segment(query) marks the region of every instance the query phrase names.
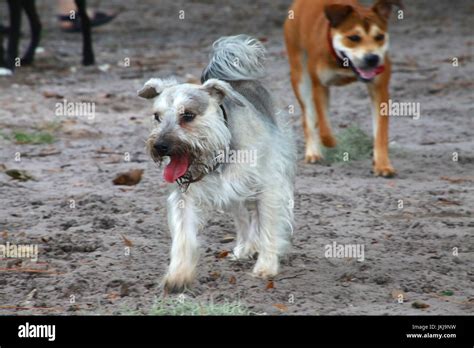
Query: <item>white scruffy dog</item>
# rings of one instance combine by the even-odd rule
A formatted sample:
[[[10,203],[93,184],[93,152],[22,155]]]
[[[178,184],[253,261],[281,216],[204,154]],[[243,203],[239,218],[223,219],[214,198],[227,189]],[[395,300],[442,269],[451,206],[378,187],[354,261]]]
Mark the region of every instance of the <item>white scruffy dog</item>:
[[[163,176],[166,181],[175,185],[168,199],[168,221],[172,237],[171,258],[169,268],[164,280],[165,289],[172,292],[181,291],[190,285],[194,278],[199,254],[197,236],[209,213],[216,209],[226,209],[234,216],[237,233],[237,242],[232,255],[235,259],[250,258],[258,253],[258,258],[252,274],[264,278],[273,277],[278,273],[279,259],[288,245],[292,233],[293,211],[293,194],[296,158],[296,150],[291,133],[283,120],[277,118],[269,92],[257,79],[262,76],[265,51],[259,40],[243,35],[220,38],[213,46],[213,56],[202,76],[203,85],[191,84],[179,84],[173,79],[150,79],[138,93],[142,98],[153,99],[153,112],[156,124],[147,141],[147,147],[152,158],[158,162],[166,160]]]

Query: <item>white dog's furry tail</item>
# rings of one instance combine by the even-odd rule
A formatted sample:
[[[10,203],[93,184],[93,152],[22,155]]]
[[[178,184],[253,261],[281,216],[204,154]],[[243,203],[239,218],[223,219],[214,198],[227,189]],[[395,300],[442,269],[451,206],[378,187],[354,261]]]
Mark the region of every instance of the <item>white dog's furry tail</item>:
[[[250,80],[255,80],[261,78],[264,74],[265,49],[262,43],[257,39],[247,35],[237,35],[233,36],[223,37],[214,42],[212,56],[209,64],[204,70],[201,77],[202,82],[212,78],[219,79],[225,81]]]

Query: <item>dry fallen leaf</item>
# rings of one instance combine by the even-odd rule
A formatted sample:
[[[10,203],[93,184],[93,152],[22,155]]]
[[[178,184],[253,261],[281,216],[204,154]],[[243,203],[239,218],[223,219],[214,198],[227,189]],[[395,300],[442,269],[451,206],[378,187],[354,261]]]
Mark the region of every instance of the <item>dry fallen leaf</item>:
[[[26,171],[24,170],[11,169],[5,171],[5,174],[9,175],[11,177],[16,180],[25,181],[32,180],[36,181],[34,177]]]
[[[133,245],[133,243],[122,234],[122,236],[124,243],[127,247],[132,247]]]
[[[288,311],[288,307],[286,305],[282,304],[273,304],[273,306],[277,308],[281,311],[283,312],[287,312]]]
[[[64,97],[64,96],[59,94],[55,92],[48,91],[44,91],[43,94],[44,97],[47,98],[63,99]]]
[[[431,306],[427,304],[422,302],[416,301],[413,304],[412,302],[412,307],[414,308],[421,309],[425,309]]]
[[[438,201],[442,204],[449,205],[455,205],[460,206],[461,204],[461,203],[441,197],[439,199],[438,197]]]
[[[230,251],[225,250],[220,252],[219,253],[217,256],[219,258],[224,258],[228,256],[229,252]]]
[[[120,296],[121,295],[117,292],[112,292],[108,294],[107,295],[107,299],[112,302],[113,302],[119,298]]]
[[[220,276],[220,272],[215,271],[210,273],[210,277],[214,280],[217,280]]]
[[[58,150],[54,147],[48,147],[50,148],[43,149],[40,151],[36,153],[30,153],[32,154],[27,153],[23,156],[26,157],[44,157],[56,155],[61,154],[61,151]]]
[[[125,185],[130,186],[138,184],[141,181],[142,175],[144,171],[143,169],[135,169],[128,172],[123,173],[119,173],[113,181],[114,185]]]
[[[271,280],[270,279],[267,283],[266,287],[267,291],[269,289],[273,289],[274,287],[274,282]]]
[[[234,241],[235,237],[231,235],[227,235],[223,237],[220,241],[220,243],[229,243],[233,241]]]
[[[443,176],[439,178],[442,180],[444,180],[453,183],[457,184],[465,182],[474,181],[474,178],[452,178],[447,176]]]

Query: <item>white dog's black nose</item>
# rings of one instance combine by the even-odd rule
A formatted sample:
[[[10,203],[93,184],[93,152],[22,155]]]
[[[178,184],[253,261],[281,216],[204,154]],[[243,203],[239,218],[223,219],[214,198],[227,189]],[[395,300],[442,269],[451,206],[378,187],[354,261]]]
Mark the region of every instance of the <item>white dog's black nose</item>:
[[[164,142],[157,142],[154,144],[154,148],[157,153],[161,156],[164,156],[169,154],[169,148],[170,148],[168,144]]]
[[[378,55],[374,54],[368,54],[364,56],[364,62],[366,66],[371,68],[376,67],[377,67],[380,61],[380,59]]]

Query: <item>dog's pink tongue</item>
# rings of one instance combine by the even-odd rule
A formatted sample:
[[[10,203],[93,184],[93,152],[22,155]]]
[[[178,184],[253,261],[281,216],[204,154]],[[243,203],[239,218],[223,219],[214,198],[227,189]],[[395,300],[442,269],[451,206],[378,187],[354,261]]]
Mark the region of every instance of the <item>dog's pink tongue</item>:
[[[165,168],[163,174],[164,179],[169,183],[172,183],[185,174],[189,166],[189,161],[188,156],[184,155],[179,156],[172,156],[169,164]]]
[[[373,78],[377,75],[378,71],[379,70],[375,69],[367,70],[357,69],[357,71],[361,77],[368,80]]]

